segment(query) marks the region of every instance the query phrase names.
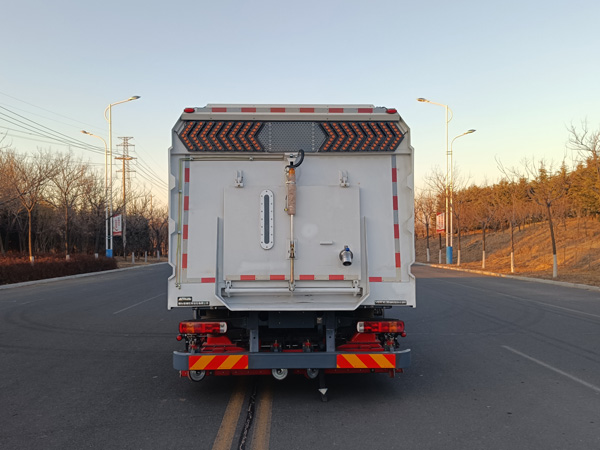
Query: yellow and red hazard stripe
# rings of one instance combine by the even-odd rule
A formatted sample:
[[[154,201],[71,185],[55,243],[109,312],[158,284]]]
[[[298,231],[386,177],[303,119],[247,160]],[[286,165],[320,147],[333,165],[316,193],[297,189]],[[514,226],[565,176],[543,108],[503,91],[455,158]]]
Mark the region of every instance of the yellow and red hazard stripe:
[[[388,369],[392,369],[396,367],[396,354],[378,353],[366,353],[364,354],[341,354],[337,355],[336,369],[377,369],[381,368]]]
[[[195,356],[189,356],[189,370],[233,370],[248,369],[248,355],[201,355]]]

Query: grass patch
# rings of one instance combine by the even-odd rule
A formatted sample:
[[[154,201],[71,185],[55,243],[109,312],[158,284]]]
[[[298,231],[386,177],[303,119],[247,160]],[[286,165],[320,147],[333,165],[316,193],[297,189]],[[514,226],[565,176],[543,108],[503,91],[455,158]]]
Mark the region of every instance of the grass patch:
[[[600,224],[599,220],[583,219],[569,219],[564,222],[556,222],[555,227],[558,267],[558,281],[600,286]],[[552,279],[553,256],[548,223],[538,223],[515,231],[514,274],[535,278]],[[498,233],[487,233],[485,270],[491,272],[511,274],[510,245],[510,232],[506,230]],[[482,232],[461,236],[461,268],[482,270]],[[426,239],[420,236],[416,241],[416,262],[426,262]],[[439,242],[436,234],[434,239],[430,238],[430,263],[439,263]],[[457,265],[458,240],[454,235],[453,265]],[[442,263],[445,264],[445,249],[442,245]]]

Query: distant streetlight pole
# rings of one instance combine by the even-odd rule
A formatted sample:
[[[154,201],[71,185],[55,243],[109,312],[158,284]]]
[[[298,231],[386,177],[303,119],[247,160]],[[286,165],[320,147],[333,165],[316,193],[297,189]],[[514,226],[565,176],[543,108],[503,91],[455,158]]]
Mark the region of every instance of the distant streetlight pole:
[[[475,132],[475,129],[469,129],[469,130],[453,138],[450,145],[450,154],[449,152],[450,160],[450,186],[449,184],[450,192],[450,249],[450,254],[452,254],[453,242],[453,190],[454,186],[453,185],[454,181],[453,176],[453,155],[452,146],[455,140],[461,137]],[[460,266],[460,250],[459,248],[458,263]]]
[[[422,98],[418,98],[417,101],[437,105],[445,108],[446,118],[446,168],[445,191],[446,210],[445,211],[445,223],[446,245],[446,264],[452,264],[452,248],[451,243],[449,246],[449,221],[451,220],[449,217],[449,156],[451,156],[449,151],[448,130],[448,125],[453,117],[452,111],[448,105],[438,103]]]
[[[108,149],[106,141],[101,137],[92,133],[88,132],[84,130],[81,130],[82,133],[88,135],[95,137],[99,139],[104,143],[105,149],[105,188],[104,192],[105,206],[105,242],[106,256],[110,258],[109,251],[109,242],[112,236],[109,235],[109,221],[108,198],[108,169],[107,165],[108,161]]]
[[[104,113],[105,120],[107,120],[109,127],[109,138],[110,160],[110,172],[109,180],[110,202],[110,251],[111,252],[107,251],[107,256],[112,258],[113,245],[113,241],[112,237],[113,231],[112,225],[113,207],[112,200],[113,196],[112,183],[112,158],[113,160],[112,153],[112,107],[119,104],[139,99],[141,96],[133,96],[128,99],[109,104],[105,110]]]

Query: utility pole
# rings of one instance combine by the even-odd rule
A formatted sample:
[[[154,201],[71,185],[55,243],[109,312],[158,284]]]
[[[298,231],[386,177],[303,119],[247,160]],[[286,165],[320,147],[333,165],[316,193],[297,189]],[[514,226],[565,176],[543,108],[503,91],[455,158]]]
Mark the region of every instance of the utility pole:
[[[126,202],[126,186],[129,191],[131,187],[129,174],[131,173],[129,166],[129,161],[137,158],[129,157],[129,147],[136,147],[128,141],[134,137],[118,137],[123,140],[122,144],[118,144],[117,147],[122,147],[122,157],[115,157],[116,160],[122,160],[122,166],[123,177],[122,188],[123,201],[122,224],[122,234],[124,258],[126,258],[126,217],[127,213]]]

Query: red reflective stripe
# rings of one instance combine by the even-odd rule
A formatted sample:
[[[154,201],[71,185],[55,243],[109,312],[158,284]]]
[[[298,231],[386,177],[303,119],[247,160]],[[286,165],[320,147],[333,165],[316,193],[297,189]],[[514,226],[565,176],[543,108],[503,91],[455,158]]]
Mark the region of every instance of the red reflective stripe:
[[[189,210],[189,196],[185,196],[184,199],[184,209],[185,211]]]
[[[248,357],[247,355],[243,355],[236,364],[233,365],[232,370],[235,369],[247,369],[248,367]]]
[[[336,362],[337,368],[349,369],[353,368],[352,364],[350,364],[348,360],[343,356],[345,355],[339,355],[337,356],[337,360]]]
[[[201,283],[214,283],[216,280],[216,278],[212,277],[207,277],[205,278],[201,278]]]
[[[373,113],[373,109],[371,108],[358,108],[358,113]]]
[[[381,354],[377,353],[378,354],[369,354],[363,356],[365,357],[360,359],[370,368],[394,368],[396,361],[395,355],[382,353]],[[379,358],[383,357],[387,361],[378,361],[373,358],[373,356],[377,356]]]
[[[285,280],[285,275],[270,275],[270,280]]]
[[[399,238],[399,226],[398,224],[394,224],[394,238],[397,239]]]
[[[241,281],[254,281],[256,280],[256,276],[254,275],[241,275],[240,278]]]
[[[187,254],[183,254],[182,257],[182,269],[186,269],[187,267]]]
[[[212,110],[212,112],[227,112],[227,108],[223,107],[213,107]]]
[[[194,366],[198,361],[200,358],[200,356],[189,356],[188,359],[188,368],[190,368]]]
[[[357,354],[358,359],[368,368],[378,368],[380,367],[379,363],[378,363],[368,354],[363,355]]]
[[[184,225],[183,228],[183,240],[188,239],[188,225]]]
[[[393,196],[393,208],[394,210],[398,210],[398,198],[397,196]]]
[[[382,277],[369,277],[369,281],[372,282],[382,282]]]
[[[344,109],[342,108],[329,108],[329,113],[343,113],[344,111]]]
[[[329,280],[344,280],[344,275],[329,275]]]
[[[395,255],[396,265],[397,268],[401,267],[401,258],[400,253],[396,253]]]
[[[397,182],[397,170],[396,168],[392,168],[392,182],[395,183]]]
[[[227,355],[215,355],[215,357],[205,366],[204,370],[218,370],[223,363],[225,362],[228,357]]]
[[[244,113],[256,112],[256,108],[254,107],[242,107],[241,111]]]
[[[315,109],[313,108],[300,108],[300,113],[314,113],[315,111]]]
[[[286,108],[276,107],[272,107],[271,110],[272,113],[284,113],[286,112]]]
[[[190,168],[185,168],[185,181],[186,183],[189,182],[190,178]]]
[[[315,276],[313,275],[300,275],[299,278],[301,280],[314,280],[315,278]]]

